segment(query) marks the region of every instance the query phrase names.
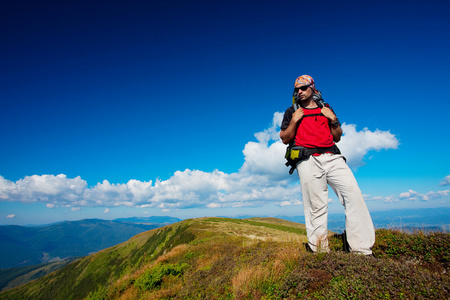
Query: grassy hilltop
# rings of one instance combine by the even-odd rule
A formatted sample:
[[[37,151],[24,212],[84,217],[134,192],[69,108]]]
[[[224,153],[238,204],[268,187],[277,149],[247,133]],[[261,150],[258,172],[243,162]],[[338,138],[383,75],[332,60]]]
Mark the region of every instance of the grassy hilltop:
[[[125,242],[76,261],[51,274],[16,288],[0,293],[0,299],[193,299],[448,299],[450,283],[449,266],[450,256],[449,252],[450,234],[442,233],[422,234],[407,234],[390,230],[378,230],[374,253],[377,258],[344,253],[342,241],[338,236],[329,238],[333,250],[328,254],[313,254],[306,251],[303,245],[306,241],[305,225],[272,218],[254,218],[242,220],[222,218],[201,218],[188,220],[142,233]]]

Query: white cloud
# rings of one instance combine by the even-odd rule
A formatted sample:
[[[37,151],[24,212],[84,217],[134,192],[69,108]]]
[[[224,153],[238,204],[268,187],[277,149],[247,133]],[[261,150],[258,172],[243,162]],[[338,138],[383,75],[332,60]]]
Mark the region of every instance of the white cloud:
[[[274,114],[272,123],[270,128],[255,134],[257,142],[248,142],[243,151],[245,161],[240,170],[241,173],[252,175],[257,174],[265,176],[272,181],[289,181],[298,180],[297,176],[287,176],[288,172],[288,168],[284,165],[285,161],[284,155],[286,147],[279,138],[279,129],[283,115],[282,113],[278,112]],[[352,168],[356,168],[364,165],[363,159],[370,150],[380,150],[397,149],[399,143],[396,137],[388,131],[383,131],[379,130],[371,131],[365,128],[361,131],[356,131],[356,125],[350,124],[343,124],[342,127],[344,133],[338,145],[343,155],[346,157],[348,165]]]
[[[437,192],[433,191],[428,192],[425,194],[421,194],[415,191],[411,190],[409,190],[409,191],[401,193],[399,196],[400,201],[401,200],[420,201],[428,201],[433,200],[440,199],[446,196],[450,195],[450,190],[438,191]]]
[[[395,195],[385,196],[373,196],[367,195],[367,198],[365,194],[364,197],[367,202],[368,201],[381,201],[386,203],[395,202],[399,201],[399,200]]]
[[[268,176],[272,179],[277,180],[285,180],[288,175],[288,169],[285,165],[284,153],[287,147],[282,142],[278,141],[272,144],[262,143],[248,142],[245,146],[243,153],[245,157],[245,161],[239,172],[250,174],[262,174]]]
[[[420,199],[420,200],[425,201],[440,199],[450,194],[450,190],[446,190],[442,191],[436,191],[438,192],[431,191],[423,195],[419,195]]]
[[[111,209],[107,208],[102,212],[106,214],[110,212],[110,210]]]
[[[424,194],[422,194],[410,189],[410,190],[401,193],[397,196],[393,195],[387,196],[378,196],[364,195],[364,199],[367,201],[381,201],[386,203],[402,201],[430,201],[445,198],[444,200],[446,201],[450,200],[450,197],[446,197],[450,195],[450,190],[438,191],[430,191]]]
[[[271,180],[288,180],[288,169],[285,165],[285,161],[284,154],[286,150],[286,145],[283,144],[279,138],[279,129],[283,116],[282,112],[276,112],[273,117],[272,123],[270,127],[262,132],[256,133],[255,136],[258,142],[248,142],[245,146],[243,152],[245,161],[239,172],[251,176],[257,174],[266,176]]]
[[[277,204],[282,207],[286,206],[301,205],[302,203],[301,201],[297,199],[297,200],[286,201],[282,201]]]
[[[82,207],[101,206],[111,207],[118,206],[155,207],[165,211],[172,209],[177,209],[199,207],[217,208],[222,207],[244,207],[264,205],[266,203],[285,203],[299,199],[300,190],[299,185],[290,186],[284,183],[273,183],[264,176],[256,174],[252,176],[241,173],[235,173],[229,174],[216,170],[212,172],[207,172],[187,169],[183,171],[177,171],[172,177],[165,181],[157,180],[153,183],[131,180],[125,184],[112,184],[106,180],[94,186],[79,192],[77,198],[71,197],[69,202],[59,190],[57,195],[61,196],[59,202],[53,195],[53,190],[49,187],[46,192],[40,192],[40,198],[26,198],[36,194],[34,191],[25,191],[20,195],[21,187],[13,187],[14,192],[11,196],[26,203],[37,201],[44,202],[49,209],[59,206],[70,207],[74,210],[78,210]],[[34,180],[40,176],[34,175]],[[5,190],[1,185],[0,189]],[[58,187],[61,182],[57,182]],[[52,202],[48,203],[50,198]]]
[[[194,208],[219,208],[263,206],[269,204],[284,206],[301,204],[300,188],[297,175],[289,175],[285,163],[284,154],[286,147],[279,139],[279,128],[283,115],[280,111],[273,115],[272,123],[268,129],[255,134],[256,140],[247,143],[243,149],[244,163],[238,172],[229,174],[218,170],[207,172],[192,170],[177,171],[168,180],[142,181],[133,179],[125,183],[111,183],[106,180],[91,187],[79,177],[72,179],[63,174],[56,175],[36,175],[28,176],[15,182],[10,181],[0,176],[0,201],[20,201],[25,203],[44,202],[49,208],[58,207],[68,207],[75,211],[84,207],[101,206],[108,207],[105,213],[109,212],[110,207],[120,206],[157,208],[166,212],[175,209]],[[339,146],[353,166],[361,165],[364,157],[369,150],[395,149],[399,143],[392,133],[377,130],[373,133],[366,128],[360,132],[356,131],[356,126],[343,124],[345,133]]]
[[[361,131],[356,131],[356,125],[352,124],[347,124],[343,123],[342,128],[344,133],[338,145],[342,154],[346,157],[348,165],[353,168],[359,167],[365,164],[363,160],[367,153],[372,150],[381,151],[379,150],[397,149],[399,143],[396,137],[388,131],[383,131],[379,130],[371,131],[365,128]]]
[[[416,200],[417,198],[418,193],[416,191],[410,190],[409,191],[401,193],[399,196],[400,199],[405,200]]]
[[[443,186],[450,185],[450,175],[446,176],[441,182],[440,185]]]
[[[105,180],[101,183],[97,183],[94,187],[84,190],[82,197],[78,201],[74,202],[74,205],[87,206],[85,205],[104,206],[130,206],[130,200],[132,197],[132,193],[126,184],[112,184]]]
[[[11,218],[9,219],[15,218],[16,215],[14,214],[9,214],[11,215],[7,215],[6,218]]]
[[[56,176],[52,175],[36,175],[28,176],[15,182],[4,179],[4,177],[0,176],[0,199],[11,201],[19,201],[29,203],[38,201],[47,202],[52,202],[56,201],[60,203],[70,203],[79,199],[85,190],[87,185],[86,181],[82,180],[79,176],[72,179],[68,178],[63,173]]]
[[[269,128],[264,130],[263,132],[256,133],[255,136],[259,143],[267,144],[268,142],[272,140],[277,141],[279,138],[279,128],[281,124],[283,117],[284,114],[280,112],[276,112],[273,117],[272,122]]]

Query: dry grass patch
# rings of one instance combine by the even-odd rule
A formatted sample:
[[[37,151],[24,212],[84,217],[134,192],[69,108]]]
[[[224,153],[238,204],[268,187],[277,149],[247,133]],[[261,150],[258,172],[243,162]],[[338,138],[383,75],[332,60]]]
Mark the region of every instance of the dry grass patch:
[[[246,299],[252,295],[258,294],[265,289],[270,288],[275,283],[279,281],[283,276],[286,269],[285,263],[281,259],[276,259],[270,262],[254,266],[248,265],[240,270],[231,280],[232,289],[236,299]]]
[[[138,289],[134,287],[130,287],[116,299],[125,300],[132,300],[139,299],[139,291]]]
[[[264,267],[258,266],[247,266],[239,271],[231,280],[232,288],[233,292],[237,299],[243,299],[249,297],[257,289],[261,282],[265,281],[267,277],[267,272]]]
[[[182,281],[179,277],[169,276],[165,278],[161,286],[161,289],[147,292],[143,295],[142,294],[141,299],[151,300],[156,299],[171,299],[175,297],[180,289],[182,288]]]
[[[218,253],[213,253],[213,254],[206,256],[199,257],[197,260],[196,269],[199,270],[206,269],[208,268],[221,258],[221,255]]]
[[[183,244],[177,246],[172,249],[168,253],[164,254],[157,258],[156,263],[156,264],[160,263],[164,263],[174,259],[175,258],[187,252],[189,247],[187,244]]]
[[[290,243],[284,245],[277,250],[279,251],[275,254],[277,259],[281,260],[285,265],[288,269],[293,269],[294,267],[298,262],[301,256],[305,254],[306,250],[303,249],[305,248],[300,248],[300,244],[294,243]]]

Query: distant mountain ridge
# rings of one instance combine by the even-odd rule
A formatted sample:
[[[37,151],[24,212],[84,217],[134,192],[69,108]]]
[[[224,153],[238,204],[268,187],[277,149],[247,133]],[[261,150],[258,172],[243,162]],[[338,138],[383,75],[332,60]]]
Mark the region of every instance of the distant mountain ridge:
[[[58,261],[66,258],[84,256],[118,244],[125,241],[139,233],[180,221],[180,219],[169,217],[150,217],[148,218],[132,218],[108,221],[109,220],[92,219],[88,219],[77,221],[68,221],[42,226],[30,227],[10,225],[4,226],[0,226],[0,269],[32,265],[50,262]]]

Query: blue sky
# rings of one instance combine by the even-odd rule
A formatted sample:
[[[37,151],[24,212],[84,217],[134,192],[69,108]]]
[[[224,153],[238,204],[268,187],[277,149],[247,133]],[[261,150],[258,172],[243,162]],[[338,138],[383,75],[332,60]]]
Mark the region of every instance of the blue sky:
[[[313,76],[326,101],[331,104],[343,125],[344,135],[339,145],[353,170],[371,211],[388,211],[401,208],[450,207],[449,110],[450,55],[450,3],[445,1],[220,1],[30,1],[2,1],[0,13],[0,127],[0,224],[41,224],[64,220],[161,215],[180,217],[256,215],[303,215],[298,176],[289,174],[283,159],[285,146],[277,139],[283,111],[289,106],[295,78],[306,73]],[[330,192],[330,212],[344,212],[334,194]]]

